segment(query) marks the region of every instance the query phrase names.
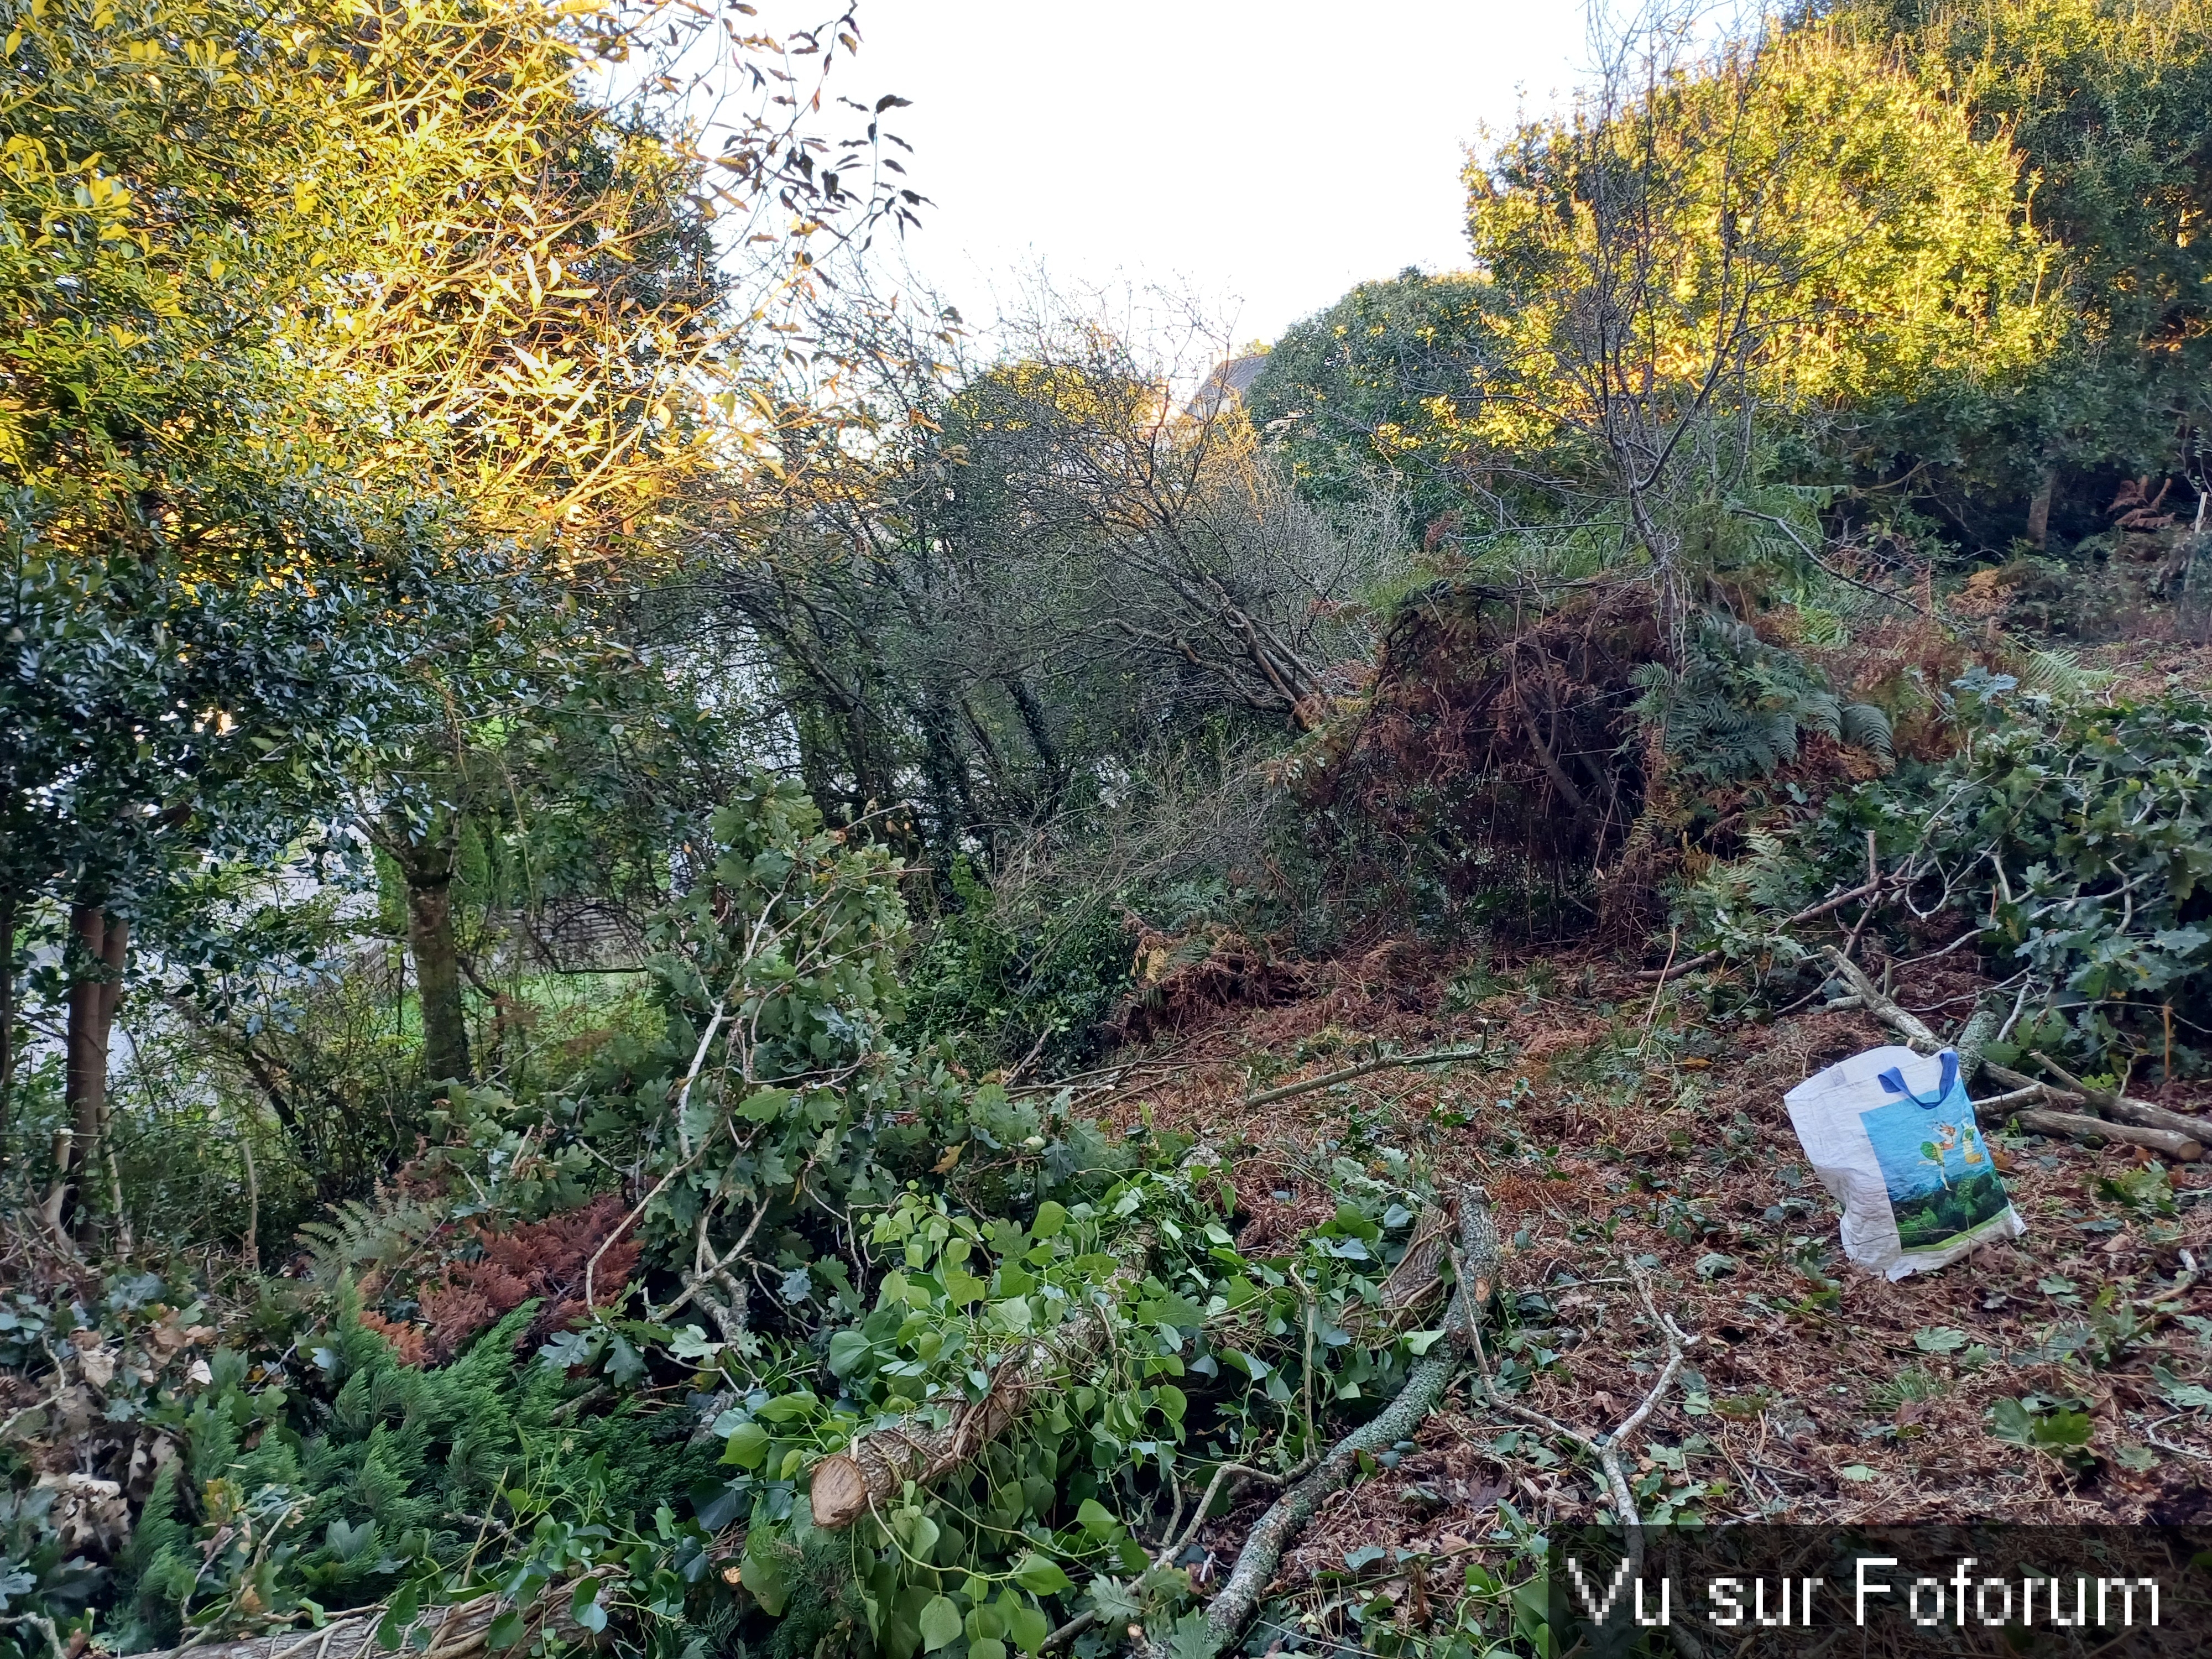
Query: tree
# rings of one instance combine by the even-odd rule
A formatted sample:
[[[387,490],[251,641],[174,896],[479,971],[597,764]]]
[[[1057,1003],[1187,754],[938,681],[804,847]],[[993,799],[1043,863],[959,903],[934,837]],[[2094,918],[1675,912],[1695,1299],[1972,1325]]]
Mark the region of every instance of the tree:
[[[764,533],[757,520],[714,530],[714,596],[761,649],[787,701],[810,790],[851,812],[911,800],[928,842],[951,857],[975,838],[997,843],[1064,816],[1080,819],[1146,751],[1218,723],[1298,730],[1340,689],[1365,648],[1363,594],[1395,567],[1395,525],[1385,500],[1334,522],[1299,498],[1233,401],[1177,401],[1176,365],[1142,354],[1105,324],[1048,297],[1000,362],[963,364],[957,337],[839,346],[841,358],[920,367],[884,377],[866,398],[876,434],[860,453],[826,442],[793,462],[831,482],[796,496]],[[851,325],[879,339],[902,325],[859,318]],[[932,352],[951,360],[929,373]]]
[[[2200,228],[2212,208],[2212,10],[2200,0],[2033,0],[2033,3],[1970,6],[1909,0],[1839,6],[1835,22],[1896,53],[1984,140],[2008,143],[2022,158],[2015,198],[2061,256],[2048,270],[2045,298],[2067,317],[2064,341],[2017,395],[1993,405],[1959,410],[1939,400],[1896,411],[1893,442],[1934,474],[1946,514],[1966,534],[1998,546],[2016,535],[2041,546],[2056,520],[2079,535],[2098,528],[2118,477],[2179,470],[2205,490],[2206,378],[2212,354],[2203,292],[2212,276],[2212,246]]]
[[[1392,280],[1359,284],[1328,309],[1295,325],[1273,346],[1246,398],[1252,421],[1281,456],[1301,492],[1322,502],[1358,507],[1371,496],[1376,476],[1388,476],[1404,492],[1406,517],[1442,539],[1466,511],[1464,488],[1452,464],[1453,445],[1439,441],[1477,372],[1487,319],[1486,284],[1472,272],[1429,275],[1410,269]]]
[[[2036,293],[2049,254],[2015,209],[2018,158],[2002,137],[1977,137],[1963,112],[1929,95],[1894,57],[1823,26],[1732,41],[1699,60],[1688,53],[1680,22],[1648,12],[1616,33],[1600,84],[1571,117],[1528,125],[1468,176],[1473,249],[1492,286],[1496,349],[1476,372],[1453,433],[1499,528],[1525,527],[1531,509],[1570,526],[1606,525],[1654,585],[1668,658],[1680,660],[1701,580],[1692,555],[1700,517],[1773,518],[1771,509],[1741,499],[1760,471],[1762,420],[1811,422],[1878,396],[1913,395],[1936,381],[2020,374],[2049,349],[2051,307]]]
[[[854,194],[774,96],[789,71],[762,65],[763,111],[737,122],[716,167],[684,136],[583,95],[580,63],[627,53],[655,9],[626,19],[513,0],[492,6],[334,7],[275,20],[250,8],[42,4],[14,13],[15,48],[0,68],[0,207],[25,233],[0,249],[0,287],[18,324],[0,351],[12,394],[0,420],[0,482],[15,492],[9,774],[0,900],[9,937],[56,902],[70,910],[70,1103],[82,1125],[69,1168],[92,1156],[126,925],[169,908],[228,848],[283,845],[327,804],[381,707],[377,692],[434,633],[408,635],[507,546],[555,543],[570,564],[606,557],[648,532],[658,480],[744,446],[703,206],[803,216],[764,279],[776,293],[804,281],[808,227],[906,213],[911,192]]]

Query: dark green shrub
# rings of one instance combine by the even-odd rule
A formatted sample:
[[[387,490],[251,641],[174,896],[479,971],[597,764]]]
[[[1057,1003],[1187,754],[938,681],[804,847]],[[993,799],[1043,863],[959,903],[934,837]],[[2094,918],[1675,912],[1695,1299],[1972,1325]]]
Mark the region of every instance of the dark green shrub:
[[[1786,830],[1755,835],[1747,857],[1715,869],[1677,895],[1683,945],[1770,961],[1786,982],[1799,980],[1814,935],[1782,937],[1779,919],[1866,880],[1869,833],[1884,869],[1903,883],[1899,903],[1884,915],[1888,926],[1917,918],[1919,936],[1949,941],[1973,931],[1984,966],[2000,981],[2026,974],[2030,990],[2014,1042],[1988,1051],[2002,1060],[2032,1042],[2117,1073],[2142,1055],[2184,1069],[2212,1029],[2212,698],[2180,688],[2146,700],[2100,702],[2019,693],[2012,678],[1976,670],[1952,687],[1959,750],[1938,763],[1907,762],[1891,775],[1838,792]]]

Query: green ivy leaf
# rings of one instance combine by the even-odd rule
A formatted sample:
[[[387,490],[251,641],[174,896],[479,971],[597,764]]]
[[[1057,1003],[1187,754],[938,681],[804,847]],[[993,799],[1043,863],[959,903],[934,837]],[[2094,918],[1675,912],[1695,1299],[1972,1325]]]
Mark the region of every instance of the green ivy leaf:
[[[398,1647],[405,1633],[418,1614],[420,1603],[418,1586],[410,1583],[403,1587],[388,1604],[386,1613],[377,1628],[376,1639],[379,1646],[395,1649]]]
[[[908,1544],[915,1556],[925,1563],[930,1559],[941,1534],[938,1524],[927,1516],[916,1511],[908,1511],[913,1516],[908,1534]]]
[[[869,1340],[858,1330],[839,1330],[831,1337],[828,1350],[828,1364],[832,1374],[842,1379],[849,1376],[866,1358],[872,1348]]]
[[[1030,1552],[1024,1556],[1014,1570],[1013,1577],[1024,1588],[1039,1595],[1059,1593],[1072,1589],[1072,1582],[1059,1565],[1036,1552]]]
[[[1023,1652],[1038,1654],[1050,1633],[1051,1625],[1042,1609],[1033,1605],[1022,1607],[1011,1612],[1007,1621],[1010,1638]]]
[[[578,1583],[571,1597],[570,1616],[580,1628],[595,1634],[605,1630],[609,1621],[607,1612],[599,1600],[599,1584],[595,1580],[586,1579]]]
[[[731,1433],[721,1462],[750,1469],[758,1469],[765,1461],[769,1443],[769,1433],[759,1423],[748,1421],[738,1425]]]
[[[922,1608],[919,1621],[919,1627],[926,1650],[933,1652],[950,1644],[963,1634],[963,1619],[954,1602],[942,1594],[933,1596]]]
[[[781,1559],[764,1547],[758,1554],[749,1547],[741,1567],[740,1583],[758,1599],[763,1609],[773,1617],[781,1617],[788,1597],[788,1588]]]

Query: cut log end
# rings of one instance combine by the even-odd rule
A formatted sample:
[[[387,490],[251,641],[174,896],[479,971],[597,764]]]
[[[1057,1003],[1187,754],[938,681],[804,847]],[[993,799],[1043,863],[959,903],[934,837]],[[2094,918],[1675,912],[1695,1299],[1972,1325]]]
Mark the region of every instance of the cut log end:
[[[810,1500],[812,1519],[817,1526],[828,1530],[840,1530],[854,1523],[869,1507],[869,1489],[866,1475],[857,1460],[847,1454],[839,1454],[817,1463],[812,1475]]]

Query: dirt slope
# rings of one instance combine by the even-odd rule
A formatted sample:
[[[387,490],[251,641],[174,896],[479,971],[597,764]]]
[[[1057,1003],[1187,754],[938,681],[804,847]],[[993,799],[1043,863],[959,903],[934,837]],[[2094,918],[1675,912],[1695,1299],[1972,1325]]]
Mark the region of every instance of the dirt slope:
[[[2212,1164],[2174,1165],[2163,1180],[2129,1152],[1993,1133],[2026,1235],[1929,1275],[1889,1285],[1842,1261],[1835,1208],[1806,1166],[1782,1105],[1784,1090],[1835,1058],[1892,1040],[1863,1014],[1811,1012],[1712,1028],[1608,961],[1554,956],[1492,975],[1420,960],[1401,948],[1311,975],[1304,1000],[1265,1009],[1201,1013],[1172,1040],[1187,1066],[1114,1103],[1115,1113],[1240,1139],[1241,1249],[1256,1254],[1328,1213],[1312,1163],[1386,1140],[1418,1151],[1438,1174],[1483,1180],[1511,1241],[1510,1313],[1493,1360],[1535,1372],[1521,1399],[1589,1433],[1612,1427],[1646,1393],[1665,1347],[1639,1306],[1623,1257],[1656,1258],[1662,1306],[1695,1336],[1683,1382],[1660,1404],[1632,1451],[1647,1514],[1664,1501],[1709,1517],[1844,1522],[1985,1518],[2172,1522],[2212,1520],[2212,1411],[2183,1407],[2212,1359],[2212,1293],[2191,1264],[2212,1265]],[[1595,1472],[1472,1398],[1464,1377],[1408,1455],[1334,1499],[1283,1565],[1278,1593],[1319,1595],[1313,1573],[1340,1574],[1347,1553],[1373,1544],[1413,1553],[1392,1593],[1419,1595],[1427,1570],[1480,1557],[1501,1500],[1542,1523],[1595,1517]],[[1240,1103],[1261,1087],[1340,1067],[1380,1040],[1406,1049],[1479,1045],[1484,1058],[1438,1071],[1387,1071],[1256,1109]],[[1971,971],[1946,963],[1900,984],[1898,994],[1942,1029],[1972,1007]],[[1257,1493],[1202,1535],[1217,1564],[1227,1562],[1265,1498]],[[2087,1445],[2034,1450],[1999,1436],[2025,1420],[2060,1443],[2080,1427],[2087,1418]]]

